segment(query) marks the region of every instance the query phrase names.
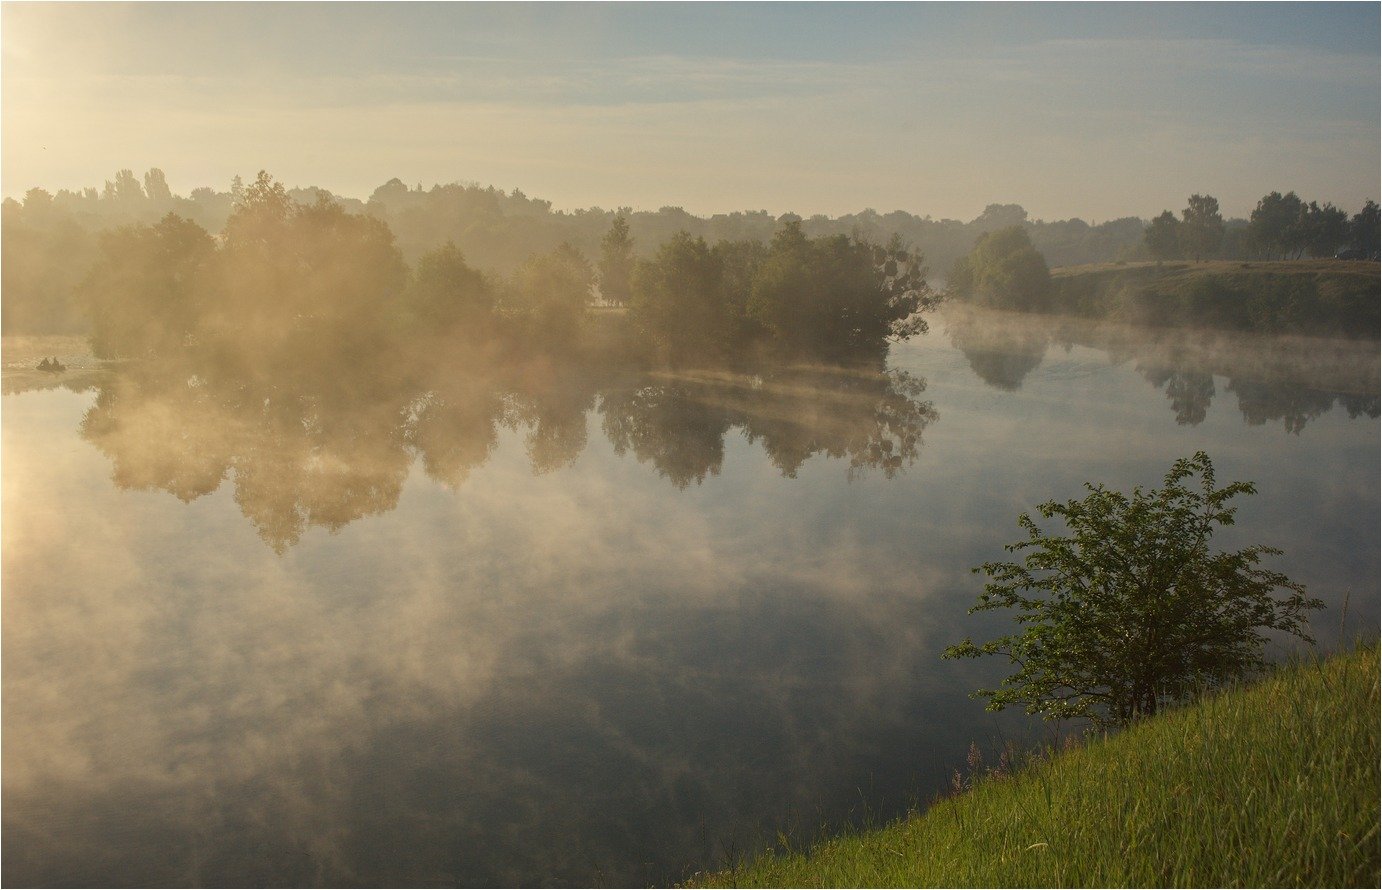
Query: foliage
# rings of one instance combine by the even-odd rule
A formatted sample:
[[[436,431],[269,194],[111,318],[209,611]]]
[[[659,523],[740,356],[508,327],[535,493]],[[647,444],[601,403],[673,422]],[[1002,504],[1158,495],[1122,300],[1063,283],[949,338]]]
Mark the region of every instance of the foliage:
[[[1285,256],[1294,251],[1298,235],[1294,230],[1304,209],[1303,201],[1292,191],[1284,195],[1274,190],[1260,200],[1250,216],[1248,231],[1250,243],[1260,256],[1272,258]]]
[[[474,329],[487,327],[493,313],[495,298],[490,282],[480,273],[467,264],[461,252],[453,243],[449,241],[442,247],[423,255],[418,261],[405,296],[405,303],[414,320],[432,332],[448,332],[460,327]]]
[[[1347,242],[1349,234],[1349,219],[1346,212],[1327,202],[1322,206],[1313,201],[1308,206],[1302,224],[1305,249],[1311,258],[1322,258],[1333,257],[1337,250]]]
[[[1280,551],[1259,545],[1234,552],[1212,552],[1209,542],[1215,527],[1233,524],[1236,508],[1227,504],[1234,496],[1254,493],[1252,483],[1238,482],[1216,489],[1213,465],[1205,452],[1175,462],[1160,489],[1135,488],[1130,496],[1093,484],[1084,500],[1044,503],[1038,508],[1043,518],[1061,517],[1069,532],[1067,536],[1045,535],[1027,513],[1018,518],[1029,539],[1005,548],[1010,552],[1027,552],[1023,562],[989,562],[978,568],[990,578],[973,612],[1013,608],[1023,629],[979,646],[967,640],[944,651],[947,658],[1003,654],[1019,669],[998,688],[978,690],[994,711],[1017,703],[1049,719],[1087,718],[1100,725],[1122,724],[1263,667],[1264,631],[1275,630],[1308,640],[1305,611],[1322,606],[1284,575],[1257,567],[1262,557]],[[1289,592],[1282,599],[1273,596],[1278,587]],[[1199,476],[1199,484],[1193,488],[1184,481]]]
[[[1351,218],[1349,228],[1349,235],[1352,246],[1356,249],[1364,251],[1374,258],[1378,256],[1379,246],[1379,206],[1375,201],[1368,200],[1361,211]]]
[[[722,284],[722,266],[704,240],[681,232],[662,245],[653,259],[638,262],[634,276],[631,314],[638,328],[674,360],[697,359],[723,356],[730,350],[736,320],[728,311]]]
[[[1166,210],[1154,219],[1147,227],[1144,238],[1146,246],[1154,258],[1160,260],[1174,259],[1180,256],[1180,222],[1171,210]]]
[[[1190,196],[1187,207],[1182,211],[1182,220],[1179,232],[1183,252],[1197,261],[1215,256],[1223,240],[1225,228],[1217,199],[1207,195],[1194,194]]]
[[[956,262],[949,279],[949,292],[961,299],[988,307],[1026,311],[1041,311],[1050,307],[1051,277],[1044,258],[1033,246],[1025,229],[1019,226],[1013,226],[980,236],[970,253]]]
[[[621,213],[612,222],[609,230],[601,240],[601,259],[599,263],[599,276],[601,295],[605,301],[617,305],[625,305],[630,298],[633,266],[633,240],[630,236],[627,218]]]
[[[1379,271],[1376,265],[1338,263],[1331,260],[1251,263],[1223,262],[1130,265],[1059,270],[1053,276],[1055,306],[1060,312],[1092,318],[1106,318],[1137,325],[1191,327],[1259,333],[1378,339],[1379,331]]]
[[[527,314],[532,324],[531,334],[546,344],[570,343],[578,333],[594,282],[594,271],[589,261],[572,245],[564,243],[549,253],[530,257],[513,276],[505,304]]]
[[[227,223],[213,278],[219,292],[209,303],[204,325],[209,341],[232,350],[299,352],[301,356],[331,352],[376,351],[405,284],[407,271],[387,225],[376,218],[350,213],[322,194],[310,205],[299,204],[263,170],[245,190]]]
[[[1009,777],[982,778],[973,790],[935,803],[926,811],[877,829],[826,839],[808,851],[788,849],[694,880],[700,886],[767,887],[1012,887],[1378,886],[1379,882],[1379,743],[1378,651],[1375,645],[1326,660],[1297,663],[1252,687],[1227,691],[1139,724],[1123,734],[1037,757]]]
[[[895,238],[886,248],[842,236],[807,239],[798,222],[787,222],[774,238],[765,259],[753,278],[747,313],[773,336],[778,346],[790,353],[817,358],[843,359],[883,348],[889,339],[903,339],[926,329],[918,311],[933,304],[921,258]]]
[[[787,220],[767,247],[749,241],[721,242],[713,247],[683,232],[665,244],[651,261],[640,261],[635,276],[632,314],[640,329],[675,361],[724,357],[756,342],[778,353],[804,358],[848,361],[878,354],[890,340],[904,339],[927,329],[919,313],[934,306],[936,299],[927,286],[922,258],[895,238],[885,247],[843,236],[807,238],[799,220]]]
[[[72,214],[54,206],[53,196],[41,189],[30,189],[22,202],[6,199],[0,212],[0,255],[4,256],[0,268],[0,327],[7,333],[57,333],[86,331],[88,318],[75,295],[77,286],[89,272],[98,255],[98,237],[76,220]]]
[[[127,226],[102,234],[98,259],[80,288],[92,324],[91,343],[93,354],[99,358],[139,357],[179,350],[198,331],[206,300],[206,265],[214,254],[214,242],[208,233],[196,224],[170,214],[155,226]]]

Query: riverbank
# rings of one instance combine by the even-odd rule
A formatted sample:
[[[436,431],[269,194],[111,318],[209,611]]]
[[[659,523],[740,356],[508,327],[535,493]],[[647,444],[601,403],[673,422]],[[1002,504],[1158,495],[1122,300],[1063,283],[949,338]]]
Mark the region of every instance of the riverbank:
[[[1121,734],[1038,761],[1010,777],[982,779],[974,789],[884,828],[826,841],[808,852],[772,853],[732,870],[698,877],[699,886],[1376,886],[1379,882],[1379,651],[1374,644],[1341,656],[1291,666],[1248,688],[1226,692],[1142,723]]]
[[[1379,263],[1329,260],[1300,260],[1267,262],[1232,262],[1226,261],[1107,264],[1058,268],[1051,272],[1055,312],[1153,326],[1202,326],[1216,329],[1281,334],[1379,339]]]

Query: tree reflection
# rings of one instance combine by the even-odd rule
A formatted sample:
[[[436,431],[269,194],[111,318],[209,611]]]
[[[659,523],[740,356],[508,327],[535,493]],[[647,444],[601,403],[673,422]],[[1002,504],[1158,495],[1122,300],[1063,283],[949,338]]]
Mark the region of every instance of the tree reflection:
[[[715,372],[683,373],[630,389],[605,393],[601,403],[604,430],[619,455],[630,450],[639,461],[648,462],[680,489],[719,473],[724,456],[724,438],[731,428],[740,427],[748,441],[759,443],[782,475],[793,479],[804,461],[817,454],[848,462],[851,478],[860,471],[878,468],[889,479],[914,462],[924,429],[938,417],[932,404],[919,400],[926,386],[920,378],[903,372],[796,366],[756,375]]]
[[[283,554],[312,527],[335,531],[361,518],[393,511],[415,460],[433,481],[457,490],[497,451],[503,429],[521,434],[533,474],[549,473],[570,466],[587,447],[588,414],[599,407],[602,429],[617,454],[630,453],[680,489],[721,472],[727,432],[738,426],[748,441],[759,443],[785,477],[794,477],[805,460],[817,454],[848,463],[849,474],[877,468],[889,479],[915,461],[924,428],[937,418],[918,377],[876,368],[772,368],[757,374],[717,371],[635,375],[543,360],[480,373],[467,358],[283,362],[274,360],[248,374],[237,360],[146,361],[104,377],[80,433],[112,461],[114,482],[122,489],[167,491],[186,503],[215,491],[229,480],[237,507],[272,549]]]
[[[1314,338],[1253,336],[1192,329],[1170,330],[987,310],[958,305],[947,312],[946,325],[952,345],[961,350],[980,379],[999,390],[1016,391],[1028,374],[1040,364],[1050,343],[1076,344],[1106,352],[1114,364],[1132,362],[1135,370],[1151,385],[1164,393],[1179,426],[1203,423],[1219,390],[1215,377],[1228,378],[1223,391],[1235,394],[1244,422],[1252,426],[1281,421],[1287,433],[1298,433],[1338,403],[1353,417],[1379,417],[1378,376],[1379,362],[1375,344]]]
[[[1051,323],[1045,317],[998,311],[987,312],[967,307],[956,307],[948,319],[947,327],[951,343],[962,352],[976,374],[987,384],[1003,391],[1015,391],[1020,388],[1026,376],[1039,366],[1051,341]]]

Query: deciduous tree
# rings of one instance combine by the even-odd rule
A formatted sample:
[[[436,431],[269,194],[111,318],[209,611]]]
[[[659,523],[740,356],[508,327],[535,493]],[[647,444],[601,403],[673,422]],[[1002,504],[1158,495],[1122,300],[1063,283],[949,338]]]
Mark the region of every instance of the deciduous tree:
[[[1010,608],[1022,630],[979,645],[967,639],[943,653],[949,658],[1002,654],[1018,669],[997,688],[977,691],[994,711],[1015,704],[1048,718],[1088,718],[1098,725],[1122,724],[1264,667],[1262,650],[1268,630],[1309,639],[1305,613],[1322,605],[1283,574],[1259,567],[1262,557],[1281,552],[1262,545],[1226,553],[1210,547],[1214,528],[1233,524],[1236,508],[1229,505],[1231,498],[1256,491],[1250,482],[1236,482],[1219,489],[1209,457],[1202,451],[1175,463],[1160,489],[1135,488],[1130,496],[1098,485],[1088,485],[1085,499],[1040,504],[1042,518],[1060,517],[1068,533],[1046,534],[1027,513],[1018,519],[1028,538],[1005,549],[1026,555],[1021,562],[989,562],[974,570],[989,578],[973,612]]]

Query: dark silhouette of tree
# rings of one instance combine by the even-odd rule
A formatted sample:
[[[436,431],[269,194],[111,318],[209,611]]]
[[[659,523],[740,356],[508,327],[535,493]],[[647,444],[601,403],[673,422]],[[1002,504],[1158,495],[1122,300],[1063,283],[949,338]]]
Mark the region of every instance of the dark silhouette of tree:
[[[1144,240],[1151,255],[1158,260],[1168,260],[1180,257],[1181,247],[1180,222],[1172,211],[1166,210],[1151,221],[1146,229]]]
[[[601,258],[599,264],[599,277],[601,296],[607,302],[617,305],[625,305],[629,300],[632,292],[633,254],[633,240],[630,236],[627,218],[622,213],[616,216],[609,229],[601,241]]]
[[[1182,211],[1182,222],[1179,230],[1183,252],[1197,262],[1215,255],[1223,239],[1224,233],[1224,224],[1217,199],[1207,195],[1194,194],[1190,196],[1187,207]]]
[[[1348,217],[1346,212],[1329,203],[1319,206],[1313,200],[1307,207],[1305,223],[1305,249],[1312,258],[1332,257],[1348,239]]]
[[[1357,250],[1365,251],[1367,255],[1375,260],[1379,255],[1379,206],[1375,201],[1368,200],[1361,211],[1353,216],[1349,225],[1349,236],[1351,244]]]
[[[1248,229],[1249,242],[1258,255],[1268,258],[1283,257],[1295,249],[1293,228],[1297,226],[1304,205],[1294,192],[1282,193],[1274,191],[1261,198],[1251,214]]]

